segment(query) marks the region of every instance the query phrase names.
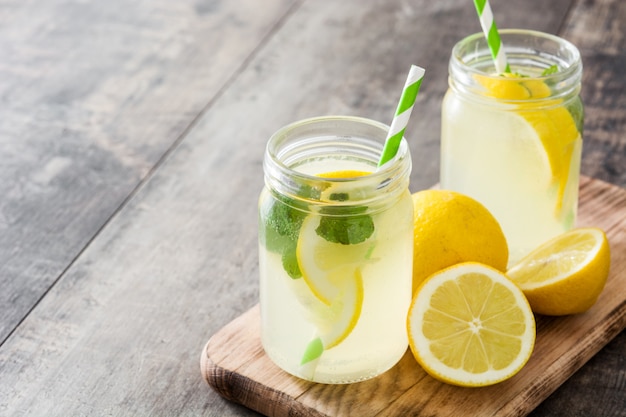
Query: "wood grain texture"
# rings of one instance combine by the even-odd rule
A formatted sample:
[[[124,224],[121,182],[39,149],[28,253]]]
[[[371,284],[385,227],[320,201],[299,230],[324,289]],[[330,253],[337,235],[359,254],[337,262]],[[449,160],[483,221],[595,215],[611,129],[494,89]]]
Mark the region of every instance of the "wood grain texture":
[[[589,176],[618,184],[626,184],[626,164],[623,160],[626,156],[626,77],[620,75],[626,66],[626,2],[609,0],[580,1],[572,11],[562,35],[576,45],[580,50],[583,62],[583,84],[582,95],[585,107],[585,121],[582,172]]]
[[[0,24],[0,196],[0,341],[4,340],[86,246],[204,109],[221,91],[289,9],[294,1],[284,0],[269,1],[256,11],[256,1],[221,2],[156,0],[145,6],[126,0],[91,2],[64,0],[2,2]]]
[[[136,2],[117,0],[103,2],[74,0],[24,1],[3,1],[0,14],[0,100],[0,175],[0,225],[1,286],[11,291],[0,295],[0,309],[9,308],[10,318],[0,315],[5,340],[0,349],[0,416],[112,415],[257,416],[255,412],[225,400],[207,386],[198,369],[198,355],[209,336],[257,303],[256,197],[262,185],[261,162],[265,141],[276,128],[297,119],[331,113],[357,115],[385,121],[392,115],[410,63],[425,63],[428,71],[409,128],[414,168],[410,183],[414,192],[438,181],[440,103],[446,87],[448,54],[453,44],[466,34],[479,30],[473,7],[464,0],[292,0],[196,0]],[[530,0],[523,2],[492,0],[501,27],[526,27],[580,38],[594,27],[611,34],[614,55],[622,50],[621,0]],[[625,408],[624,332],[589,362],[534,412],[554,416],[618,415]],[[607,54],[604,66],[585,62],[590,80],[596,71],[603,82],[586,87],[585,94],[597,96],[587,118],[593,158],[583,166],[587,173],[625,187],[624,120],[613,104],[623,103],[625,91],[606,88],[622,73]],[[606,42],[599,35],[586,40],[585,57],[602,50]],[[409,389],[410,381],[392,381],[389,389]]]
[[[626,294],[622,290],[626,285],[626,190],[595,180],[584,178],[581,185],[580,225],[601,227],[606,231],[613,255],[608,282],[596,305],[586,313],[567,317],[537,316],[537,341],[531,358],[521,372],[511,379],[490,387],[468,389],[443,384],[426,375],[408,351],[398,365],[379,377],[360,383],[345,385],[325,385],[306,382],[291,376],[277,368],[263,352],[260,341],[260,320],[258,305],[226,326],[210,339],[203,351],[201,366],[205,380],[226,398],[243,404],[271,417],[296,415],[309,416],[457,416],[461,415],[484,416],[525,416],[613,338],[626,327]]]
[[[585,106],[585,126],[581,172],[588,176],[626,187],[626,78],[622,75],[626,62],[626,2],[617,0],[582,0],[574,3],[565,23],[559,30],[559,34],[574,43],[580,50],[584,66],[582,96]],[[626,416],[626,330],[622,332],[535,410],[531,413],[531,417],[576,417],[599,416]]]

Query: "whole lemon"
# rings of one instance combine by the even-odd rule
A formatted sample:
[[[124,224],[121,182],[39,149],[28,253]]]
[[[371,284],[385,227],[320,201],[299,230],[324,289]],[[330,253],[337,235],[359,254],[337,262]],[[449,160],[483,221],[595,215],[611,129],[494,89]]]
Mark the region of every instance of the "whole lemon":
[[[502,272],[506,271],[509,255],[507,241],[497,220],[482,204],[470,197],[457,192],[446,190],[424,190],[413,194],[414,212],[414,247],[413,270],[413,292],[417,289],[420,283],[434,273],[458,263],[471,261],[486,264]]]

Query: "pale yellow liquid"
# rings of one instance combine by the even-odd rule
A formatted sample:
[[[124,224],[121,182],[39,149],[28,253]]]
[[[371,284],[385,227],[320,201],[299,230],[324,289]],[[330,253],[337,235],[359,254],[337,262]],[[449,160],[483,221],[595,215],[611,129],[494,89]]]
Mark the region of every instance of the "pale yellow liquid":
[[[412,201],[408,190],[388,210],[371,215],[376,229],[368,241],[374,248],[366,260],[361,258],[353,260],[361,269],[363,281],[363,298],[362,309],[356,325],[346,338],[336,346],[324,351],[318,360],[301,366],[301,359],[308,344],[320,331],[321,320],[318,314],[324,307],[314,295],[303,278],[293,279],[288,276],[283,267],[280,254],[268,251],[261,241],[259,249],[261,313],[262,319],[262,341],[265,351],[274,362],[288,372],[302,378],[324,383],[345,383],[369,379],[389,369],[399,361],[407,349],[406,315],[410,304],[412,275]],[[337,168],[320,162],[311,168],[320,173],[333,171]],[[260,198],[261,207],[272,202],[269,192],[263,191]],[[358,166],[342,166],[341,169],[363,169]]]
[[[441,165],[440,188],[455,190],[468,195],[483,203],[499,222],[507,239],[510,255],[509,266],[540,244],[552,237],[569,230],[575,223],[577,207],[578,186],[582,140],[580,136],[574,141],[571,160],[563,161],[570,169],[564,193],[559,197],[558,183],[553,180],[545,150],[539,145],[536,138],[529,134],[529,126],[525,119],[514,112],[460,99],[450,91],[446,94],[442,108]]]

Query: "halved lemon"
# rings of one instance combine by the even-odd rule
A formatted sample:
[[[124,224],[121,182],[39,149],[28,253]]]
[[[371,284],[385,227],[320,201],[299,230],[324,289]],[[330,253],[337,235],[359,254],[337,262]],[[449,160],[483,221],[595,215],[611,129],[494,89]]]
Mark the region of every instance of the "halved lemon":
[[[527,297],[534,312],[547,315],[564,315],[581,313],[587,310],[596,302],[606,283],[610,266],[610,248],[605,233],[600,228],[576,228],[550,240],[537,248],[508,270],[507,274],[521,289]]]
[[[518,287],[501,272],[483,264],[472,262],[458,264],[431,275],[417,290],[411,304],[407,321],[410,348],[415,358],[427,373],[439,380],[454,385],[472,387],[491,385],[505,380],[516,374],[528,361],[534,348],[536,333],[534,317],[526,298]]]

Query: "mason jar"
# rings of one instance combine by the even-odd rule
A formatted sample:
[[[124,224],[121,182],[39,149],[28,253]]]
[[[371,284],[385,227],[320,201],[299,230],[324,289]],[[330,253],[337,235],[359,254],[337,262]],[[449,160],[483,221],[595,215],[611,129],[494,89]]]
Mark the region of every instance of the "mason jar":
[[[496,73],[490,51],[482,33],[473,34],[458,42],[453,48],[449,64],[449,87],[442,104],[440,187],[465,193],[483,203],[499,222],[507,239],[510,252],[509,266],[541,243],[572,228],[576,222],[583,125],[583,105],[580,97],[582,66],[579,52],[573,44],[556,36],[531,30],[501,30],[500,35],[511,73],[503,74]]]
[[[265,186],[259,198],[259,248],[261,335],[264,350],[273,362],[288,373],[307,380],[323,383],[348,383],[372,378],[394,366],[402,357],[408,346],[406,319],[412,292],[413,205],[408,187],[411,164],[410,154],[404,138],[395,158],[377,170],[377,165],[388,129],[386,125],[365,118],[330,116],[303,120],[281,128],[269,140],[264,158]]]

